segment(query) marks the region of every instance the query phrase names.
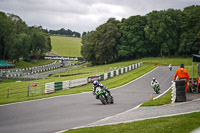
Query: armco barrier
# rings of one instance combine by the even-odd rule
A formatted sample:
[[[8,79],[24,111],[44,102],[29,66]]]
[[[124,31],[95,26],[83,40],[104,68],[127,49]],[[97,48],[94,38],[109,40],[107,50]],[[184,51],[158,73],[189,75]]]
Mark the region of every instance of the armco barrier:
[[[65,90],[70,88],[69,83],[69,81],[63,81],[63,82],[62,86],[63,84],[62,89]]]
[[[69,82],[69,86],[70,88],[78,86],[84,85],[88,83],[88,78],[81,78],[83,79],[70,80]]]
[[[101,75],[100,76],[100,80],[104,80],[104,74],[103,74]]]
[[[59,82],[55,82],[47,83],[45,85],[45,93],[51,93],[55,91],[68,89],[71,88],[78,86],[84,85],[92,82],[95,80],[105,80],[124,73],[132,70],[136,68],[141,67],[141,63],[136,63],[138,64],[129,65],[131,66],[126,67],[111,71],[107,73],[96,76],[94,76],[86,78],[79,79],[66,81]]]
[[[62,90],[63,86],[63,82],[55,82],[54,85],[55,91]]]
[[[96,76],[88,77],[88,83],[93,83],[93,81],[98,80],[102,79],[101,78],[101,74],[100,76]]]
[[[28,75],[29,72],[29,75],[32,74],[43,71],[45,71],[57,68],[58,67],[60,67],[60,65],[57,66],[56,63],[56,61],[52,63],[47,65],[40,66],[28,68],[21,69],[11,70],[6,71],[2,71],[1,76],[4,77],[15,77]],[[57,67],[52,67],[51,65],[55,66]],[[44,67],[48,67],[49,68],[44,68]],[[42,69],[43,68],[45,69]]]
[[[45,93],[51,93],[55,92],[55,87],[54,82],[50,82],[52,83],[46,83],[45,86]]]

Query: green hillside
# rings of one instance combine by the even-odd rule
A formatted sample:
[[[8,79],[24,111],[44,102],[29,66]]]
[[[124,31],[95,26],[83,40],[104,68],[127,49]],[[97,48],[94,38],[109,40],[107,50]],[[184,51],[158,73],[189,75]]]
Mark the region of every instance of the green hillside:
[[[51,52],[55,53],[61,56],[77,57],[82,57],[80,52],[81,50],[81,38],[68,37],[60,36],[51,36],[51,40],[52,48]]]

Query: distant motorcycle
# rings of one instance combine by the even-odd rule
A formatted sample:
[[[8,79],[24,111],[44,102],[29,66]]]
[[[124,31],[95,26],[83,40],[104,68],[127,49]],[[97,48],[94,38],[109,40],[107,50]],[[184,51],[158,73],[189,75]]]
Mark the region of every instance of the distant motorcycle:
[[[114,102],[114,101],[113,97],[109,94],[108,95],[108,91],[107,93],[104,89],[102,89],[99,87],[96,88],[96,93],[95,91],[97,99],[99,99],[102,103],[102,104],[106,105],[104,104],[110,104],[108,103],[113,104]]]
[[[172,71],[172,67],[170,63],[169,68],[169,70]]]

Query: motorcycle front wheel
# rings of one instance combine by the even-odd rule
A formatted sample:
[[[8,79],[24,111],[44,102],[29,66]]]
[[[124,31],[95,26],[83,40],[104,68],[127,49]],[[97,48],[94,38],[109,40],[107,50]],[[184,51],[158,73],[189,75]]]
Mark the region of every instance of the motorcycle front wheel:
[[[105,97],[104,97],[101,95],[100,94],[99,98],[103,105],[104,103],[104,105],[107,104]]]

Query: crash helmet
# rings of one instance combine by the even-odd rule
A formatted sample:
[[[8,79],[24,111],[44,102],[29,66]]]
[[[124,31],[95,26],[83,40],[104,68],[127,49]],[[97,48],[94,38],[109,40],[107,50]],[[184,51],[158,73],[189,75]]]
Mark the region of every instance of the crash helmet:
[[[151,79],[154,81],[157,79],[154,77]]]
[[[97,80],[96,79],[93,83],[94,86],[97,86],[99,84]]]

